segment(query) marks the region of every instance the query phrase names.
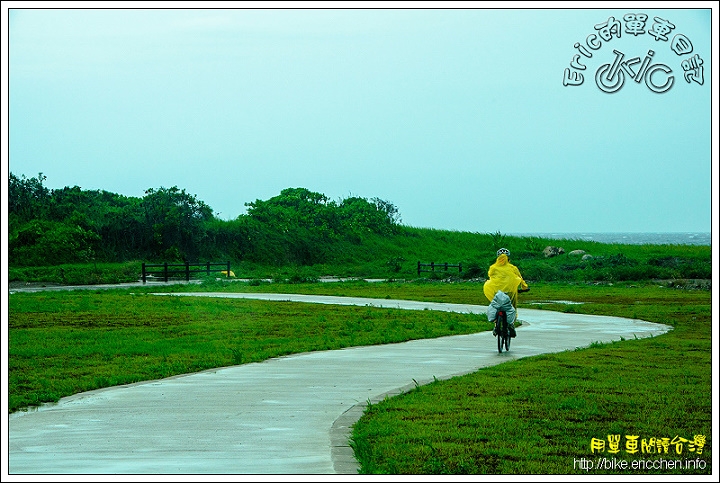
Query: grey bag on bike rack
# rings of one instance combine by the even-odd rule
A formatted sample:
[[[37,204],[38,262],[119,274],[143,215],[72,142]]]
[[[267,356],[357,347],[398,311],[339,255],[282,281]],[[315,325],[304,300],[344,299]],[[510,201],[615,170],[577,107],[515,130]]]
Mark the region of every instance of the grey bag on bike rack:
[[[504,310],[507,314],[507,319],[510,324],[515,321],[516,310],[513,306],[509,296],[504,291],[498,291],[491,302],[486,311],[488,320],[490,321],[494,321],[499,310]]]

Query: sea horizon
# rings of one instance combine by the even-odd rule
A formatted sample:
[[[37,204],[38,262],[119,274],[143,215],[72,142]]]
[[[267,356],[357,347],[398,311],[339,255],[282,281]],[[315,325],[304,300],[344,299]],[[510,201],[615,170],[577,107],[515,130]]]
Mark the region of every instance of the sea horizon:
[[[580,240],[604,243],[635,244],[655,244],[662,245],[666,244],[681,245],[711,245],[712,240],[711,232],[701,232],[696,232],[557,232],[535,233],[514,233],[509,235],[513,236],[532,237],[537,237],[564,240]]]

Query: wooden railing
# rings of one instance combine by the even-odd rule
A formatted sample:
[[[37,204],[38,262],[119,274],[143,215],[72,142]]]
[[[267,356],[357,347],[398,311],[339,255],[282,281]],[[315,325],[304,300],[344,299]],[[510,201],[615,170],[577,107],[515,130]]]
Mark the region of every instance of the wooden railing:
[[[462,263],[452,264],[446,263],[437,263],[433,262],[427,263],[422,263],[418,260],[417,268],[417,272],[419,277],[421,272],[433,272],[443,270],[447,273],[449,268],[457,268],[459,273],[463,272],[462,271]]]
[[[191,263],[187,262],[179,264],[171,264],[167,263],[159,264],[152,264],[142,263],[142,282],[146,283],[148,276],[157,276],[166,282],[172,277],[184,276],[185,280],[189,282],[191,273],[204,273],[208,275],[214,272],[224,272],[228,278],[231,276],[230,261],[223,263],[213,263],[209,262],[203,263]]]

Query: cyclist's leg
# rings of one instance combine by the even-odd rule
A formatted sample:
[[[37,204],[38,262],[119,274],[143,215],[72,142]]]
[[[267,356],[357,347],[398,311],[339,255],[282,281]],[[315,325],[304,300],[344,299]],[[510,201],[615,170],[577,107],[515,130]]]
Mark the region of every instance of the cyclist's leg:
[[[517,310],[515,310],[514,317],[512,321],[508,321],[508,326],[510,337],[512,338],[516,337],[516,332],[514,324],[517,319]]]

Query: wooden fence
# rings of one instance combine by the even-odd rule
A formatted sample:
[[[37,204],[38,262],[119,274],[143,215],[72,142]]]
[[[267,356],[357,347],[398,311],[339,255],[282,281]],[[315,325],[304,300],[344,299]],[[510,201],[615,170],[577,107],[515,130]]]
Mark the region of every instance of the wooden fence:
[[[223,263],[213,263],[209,262],[203,263],[191,263],[187,262],[179,264],[170,264],[166,263],[160,264],[152,264],[142,263],[142,282],[146,283],[148,276],[158,276],[167,282],[170,277],[184,276],[185,280],[189,282],[191,273],[204,273],[209,275],[213,272],[221,272],[225,271],[228,278],[231,276],[230,261]]]
[[[437,270],[443,270],[447,273],[449,268],[457,268],[459,273],[463,272],[462,271],[462,263],[452,264],[446,263],[437,263],[433,262],[427,263],[422,263],[418,260],[417,268],[417,272],[419,277],[421,272],[435,272],[437,268]]]

